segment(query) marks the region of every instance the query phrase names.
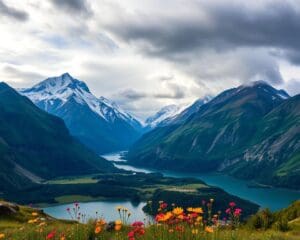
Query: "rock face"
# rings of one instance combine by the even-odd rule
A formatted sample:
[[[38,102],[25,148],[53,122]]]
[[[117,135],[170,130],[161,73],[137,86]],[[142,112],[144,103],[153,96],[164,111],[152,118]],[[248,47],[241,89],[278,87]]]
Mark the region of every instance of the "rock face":
[[[153,130],[142,137],[131,149],[128,154],[129,161],[133,164],[157,168],[190,171],[223,171],[238,177],[257,180],[268,184],[299,189],[300,183],[300,95],[291,97],[282,90],[278,90],[263,82],[257,82],[252,85],[239,87],[225,91],[201,107],[182,124],[176,124]]]

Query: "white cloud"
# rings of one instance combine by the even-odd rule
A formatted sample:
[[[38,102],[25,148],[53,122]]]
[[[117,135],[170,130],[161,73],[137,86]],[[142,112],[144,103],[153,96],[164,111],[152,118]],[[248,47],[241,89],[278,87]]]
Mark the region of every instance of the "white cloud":
[[[262,35],[263,26],[252,26],[248,13],[258,17],[267,28],[274,16],[279,19],[287,13],[297,19],[300,10],[292,0],[283,2],[276,0],[268,0],[245,5],[243,1],[213,1],[153,0],[149,1],[131,0],[126,1],[116,0],[90,1],[85,0],[68,1],[60,7],[60,1],[50,0],[45,1],[29,0],[6,1],[3,4],[10,7],[10,13],[18,17],[2,17],[0,24],[0,79],[16,87],[28,87],[46,77],[58,75],[64,72],[68,72],[87,83],[92,91],[98,96],[102,95],[116,100],[122,107],[144,118],[164,105],[189,103],[206,94],[216,94],[220,91],[247,81],[262,78],[282,87],[288,87],[295,84],[295,79],[299,79],[299,67],[289,60],[286,48],[296,46],[291,36],[280,36],[273,32],[269,33],[276,45],[272,45],[266,35]],[[275,32],[275,27],[282,31],[287,28],[299,29],[296,21],[285,16],[286,20],[281,26],[270,26]],[[248,39],[243,28],[247,23],[250,31]],[[237,13],[235,6],[242,6],[242,15]],[[224,35],[221,27],[228,31],[232,35]],[[227,24],[220,22],[224,17],[226,21],[226,13],[228,20]],[[266,4],[271,4],[269,10],[265,9]],[[238,21],[233,21],[235,15]],[[281,10],[276,7],[283,6]]]

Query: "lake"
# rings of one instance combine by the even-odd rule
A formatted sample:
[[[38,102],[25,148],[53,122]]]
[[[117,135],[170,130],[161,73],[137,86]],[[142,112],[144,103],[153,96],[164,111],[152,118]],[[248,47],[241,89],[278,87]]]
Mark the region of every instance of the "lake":
[[[141,210],[146,203],[140,203],[136,205],[128,201],[97,201],[93,202],[89,202],[79,203],[80,209],[80,213],[86,214],[86,219],[100,217],[104,217],[106,221],[114,221],[120,219],[118,211],[115,209],[120,206],[127,208],[132,215],[130,217],[129,222],[133,222],[137,220],[142,221],[148,216]],[[44,212],[56,218],[63,219],[72,219],[70,215],[67,210],[67,208],[73,209],[74,204],[62,204],[59,205],[43,208]],[[73,200],[76,201],[76,199]]]
[[[129,165],[119,164],[116,162],[121,161],[125,161],[121,157],[120,153],[115,153],[103,156],[107,159],[115,162],[114,165],[119,168],[132,171],[149,173],[152,172],[161,172],[164,176],[177,177],[177,178],[192,177],[197,178],[202,180],[209,185],[219,187],[231,194],[258,204],[263,208],[268,208],[272,210],[277,210],[286,207],[291,203],[296,200],[300,199],[300,191],[296,191],[287,189],[277,188],[251,188],[247,187],[251,184],[251,182],[238,179],[231,177],[227,175],[215,173],[206,174],[200,173],[199,174],[181,173],[170,171],[165,171],[134,167]]]
[[[197,174],[181,173],[169,171],[161,171],[143,168],[139,168],[123,164],[127,161],[121,158],[122,151],[117,153],[113,153],[102,156],[110,161],[114,161],[114,165],[119,168],[132,171],[149,173],[152,172],[161,172],[164,176],[177,177],[177,178],[192,177],[200,179],[210,185],[222,188],[229,193],[256,203],[263,208],[268,208],[272,210],[277,210],[288,206],[293,201],[300,199],[300,191],[296,191],[278,188],[249,188],[250,181],[241,180],[222,174]],[[96,201],[94,202],[80,203],[81,208],[81,212],[87,214],[88,217],[96,217],[96,211],[98,212],[98,216],[103,215],[107,221],[115,220],[119,218],[118,213],[115,209],[118,206],[122,206],[128,208],[133,215],[130,217],[131,221],[142,220],[147,217],[142,210],[145,203],[141,203],[137,205],[133,205],[130,201]],[[72,208],[73,204],[63,204],[60,205],[43,208],[46,213],[54,217],[64,219],[70,219],[69,213],[65,210],[69,207]]]

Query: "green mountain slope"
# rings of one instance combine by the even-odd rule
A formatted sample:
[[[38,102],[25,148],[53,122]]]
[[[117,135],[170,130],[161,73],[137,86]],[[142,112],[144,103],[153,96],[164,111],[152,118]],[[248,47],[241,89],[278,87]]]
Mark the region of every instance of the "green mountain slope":
[[[183,125],[171,126],[154,130],[143,137],[132,147],[127,156],[132,164],[158,168],[189,171],[224,171],[239,177],[257,180],[269,184],[295,188],[299,187],[299,148],[299,112],[300,101],[298,96],[287,99],[281,97],[281,92],[266,84],[260,82],[250,86],[243,86],[225,91],[208,103],[202,106],[197,113],[190,117]]]
[[[0,161],[1,165],[0,172],[0,192],[20,188],[37,183],[43,179],[66,175],[85,174],[103,171],[113,170],[114,168],[110,163],[96,155],[72,137],[70,135],[62,120],[43,111],[37,107],[28,99],[20,95],[14,90],[4,83],[0,83]]]

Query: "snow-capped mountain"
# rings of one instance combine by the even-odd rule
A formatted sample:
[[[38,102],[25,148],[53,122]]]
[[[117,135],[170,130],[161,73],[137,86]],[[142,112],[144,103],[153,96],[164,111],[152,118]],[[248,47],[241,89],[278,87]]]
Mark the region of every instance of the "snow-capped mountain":
[[[171,124],[180,124],[182,123],[190,117],[193,113],[197,112],[200,107],[210,101],[213,98],[210,96],[206,96],[197,100],[192,104],[187,106],[188,105],[169,105],[164,107],[157,112],[157,113],[150,117],[146,119],[145,123],[146,125],[146,129],[149,130],[153,129],[157,127],[162,127]]]
[[[28,97],[40,108],[48,112],[63,118],[72,135],[76,137],[88,146],[98,153],[108,152],[127,148],[130,144],[138,138],[141,134],[142,126],[140,122],[128,113],[123,110],[115,103],[103,97],[98,98],[92,94],[86,84],[82,81],[75,79],[68,73],[64,73],[63,75],[49,78],[28,89],[23,89],[19,92]]]
[[[162,108],[156,113],[152,116],[148,117],[145,122],[145,123],[148,128],[152,129],[160,125],[164,120],[169,119],[175,116],[181,112],[184,108],[184,107],[173,104],[171,105],[169,105]]]

